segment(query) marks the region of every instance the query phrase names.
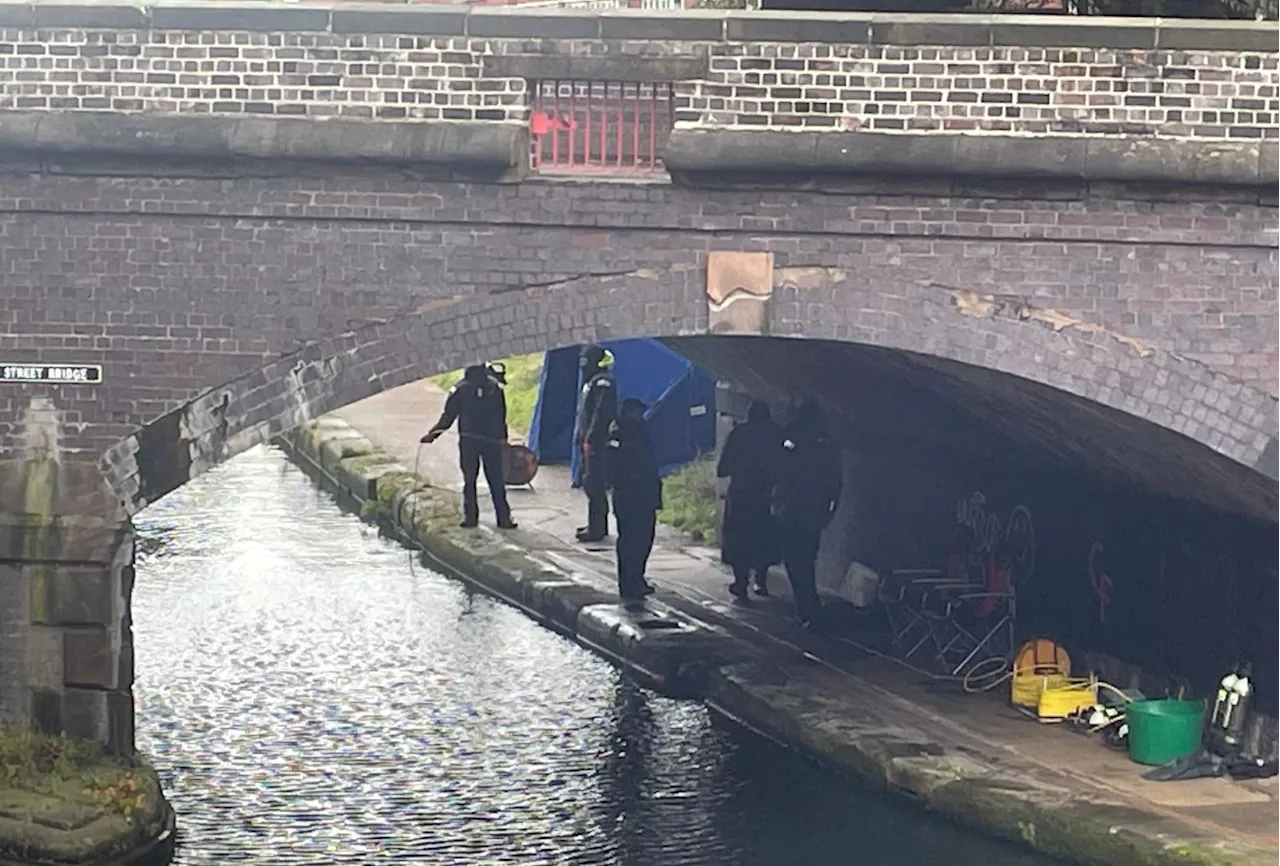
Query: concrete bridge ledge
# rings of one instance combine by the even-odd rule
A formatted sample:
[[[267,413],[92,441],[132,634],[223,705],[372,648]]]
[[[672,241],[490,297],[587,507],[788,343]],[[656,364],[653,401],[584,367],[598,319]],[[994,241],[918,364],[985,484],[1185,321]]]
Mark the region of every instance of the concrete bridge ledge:
[[[1039,47],[1193,50],[1278,53],[1274,22],[1163,19],[1093,18],[961,14],[935,15],[804,12],[684,11],[668,14],[637,10],[608,11],[538,10],[532,13],[514,8],[456,10],[430,6],[391,8],[378,4],[294,6],[278,2],[201,2],[136,5],[58,0],[31,3],[0,0],[0,26],[35,28],[114,28],[138,30],[226,30],[230,31],[366,33],[493,38],[684,41],[708,43],[745,41],[880,45],[1015,46]]]
[[[666,167],[676,173],[723,172],[864,174],[891,174],[1059,179],[1072,181],[1276,186],[1278,153],[1277,142],[1069,136],[1012,136],[993,134],[923,134],[862,132],[796,132],[732,129],[676,130],[672,133],[663,156]]]
[[[45,155],[89,154],[111,157],[209,159],[274,159],[325,162],[353,162],[394,165],[435,164],[500,175],[527,168],[528,132],[525,126],[513,123],[454,121],[379,122],[375,135],[364,120],[200,115],[167,115],[107,112],[5,111],[0,126],[0,153],[27,160]]]

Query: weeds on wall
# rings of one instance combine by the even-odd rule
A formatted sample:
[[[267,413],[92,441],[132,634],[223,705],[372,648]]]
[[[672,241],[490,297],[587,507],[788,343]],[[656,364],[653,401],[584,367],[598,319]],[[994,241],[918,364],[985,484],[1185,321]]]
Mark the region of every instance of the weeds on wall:
[[[24,791],[84,805],[93,805],[131,820],[135,815],[150,813],[154,808],[155,791],[147,768],[137,761],[111,757],[98,742],[60,735],[48,735],[24,727],[0,725],[0,790]]]

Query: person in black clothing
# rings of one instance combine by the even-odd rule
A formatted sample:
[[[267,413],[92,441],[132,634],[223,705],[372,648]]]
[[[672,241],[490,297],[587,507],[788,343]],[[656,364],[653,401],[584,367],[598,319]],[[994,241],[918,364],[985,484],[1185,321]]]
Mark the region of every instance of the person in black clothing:
[[[831,521],[840,499],[842,483],[842,462],[839,448],[826,432],[822,410],[814,401],[806,401],[799,406],[793,420],[783,431],[773,498],[774,511],[777,518],[783,558],[795,601],[798,618],[807,627],[811,627],[820,605],[816,587],[815,565],[822,533]]]
[[[721,558],[734,569],[734,582],[730,587],[730,593],[743,600],[747,599],[749,579],[754,575],[755,591],[761,595],[768,595],[767,580],[768,568],[778,561],[776,526],[771,511],[770,497],[782,438],[781,428],[772,421],[767,403],[755,400],[749,408],[746,422],[735,427],[726,438],[717,467],[717,476],[731,478],[725,504]]]
[[[608,512],[607,485],[604,448],[617,412],[617,397],[612,373],[613,355],[600,346],[592,344],[583,348],[580,358],[584,384],[576,426],[577,443],[582,455],[582,486],[588,500],[588,524],[576,530],[577,541],[587,543],[599,541],[608,535]]]
[[[482,464],[494,506],[498,528],[515,529],[506,495],[503,465],[503,447],[508,438],[505,395],[499,383],[486,365],[474,365],[466,368],[463,378],[449,393],[439,420],[420,441],[424,443],[433,443],[457,420],[459,433],[459,456],[463,479],[463,519],[460,525],[465,528],[477,527],[479,518],[477,479]]]
[[[645,579],[645,570],[654,543],[657,511],[662,508],[662,486],[644,416],[647,407],[639,400],[629,399],[623,402],[619,418],[611,427],[605,450],[608,486],[612,491],[612,502],[617,528],[616,548],[619,594],[625,601],[638,601],[655,590]]]

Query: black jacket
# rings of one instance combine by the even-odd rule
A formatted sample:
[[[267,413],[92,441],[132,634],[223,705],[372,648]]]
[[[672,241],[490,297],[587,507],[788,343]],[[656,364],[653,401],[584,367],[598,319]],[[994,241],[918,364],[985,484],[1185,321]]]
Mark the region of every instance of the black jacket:
[[[615,513],[656,511],[662,508],[662,485],[645,421],[628,423],[619,421],[612,424],[605,449],[608,484],[613,492],[613,508]]]
[[[777,479],[774,489],[774,512],[781,523],[798,528],[821,532],[829,524],[840,499],[842,487],[842,461],[839,447],[824,431],[790,427],[785,428],[777,466]]]
[[[725,441],[717,467],[717,476],[731,478],[728,496],[733,497],[743,496],[768,498],[776,475],[776,467],[783,437],[781,428],[771,420],[747,421],[736,426],[730,431]]]
[[[504,441],[507,437],[507,425],[505,395],[499,385],[491,378],[482,383],[465,380],[459,382],[449,392],[442,414],[432,430],[445,431],[457,420],[459,433],[461,437],[473,437],[475,441]]]
[[[610,434],[611,426],[616,418],[617,408],[616,388],[611,373],[606,370],[601,370],[591,377],[584,387],[577,422],[577,434],[579,441],[589,443],[596,449],[603,447]]]

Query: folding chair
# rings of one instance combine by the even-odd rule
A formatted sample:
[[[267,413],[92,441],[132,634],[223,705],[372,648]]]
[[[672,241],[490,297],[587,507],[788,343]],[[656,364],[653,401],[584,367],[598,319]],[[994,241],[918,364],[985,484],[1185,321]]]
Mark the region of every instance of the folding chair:
[[[1011,564],[1002,557],[992,557],[986,562],[983,585],[939,584],[921,606],[920,613],[935,651],[935,657],[941,668],[951,675],[958,676],[975,664],[997,655],[1012,653],[1016,611],[1016,595]]]
[[[972,570],[960,555],[952,554],[943,569],[896,569],[882,579],[878,598],[884,606],[889,624],[891,641],[899,656],[904,660],[909,660],[927,646],[932,645],[936,653],[938,646],[937,626],[930,611],[937,608],[939,598],[944,599],[983,592],[986,584],[971,576]],[[951,603],[944,600],[941,606],[946,607]]]

